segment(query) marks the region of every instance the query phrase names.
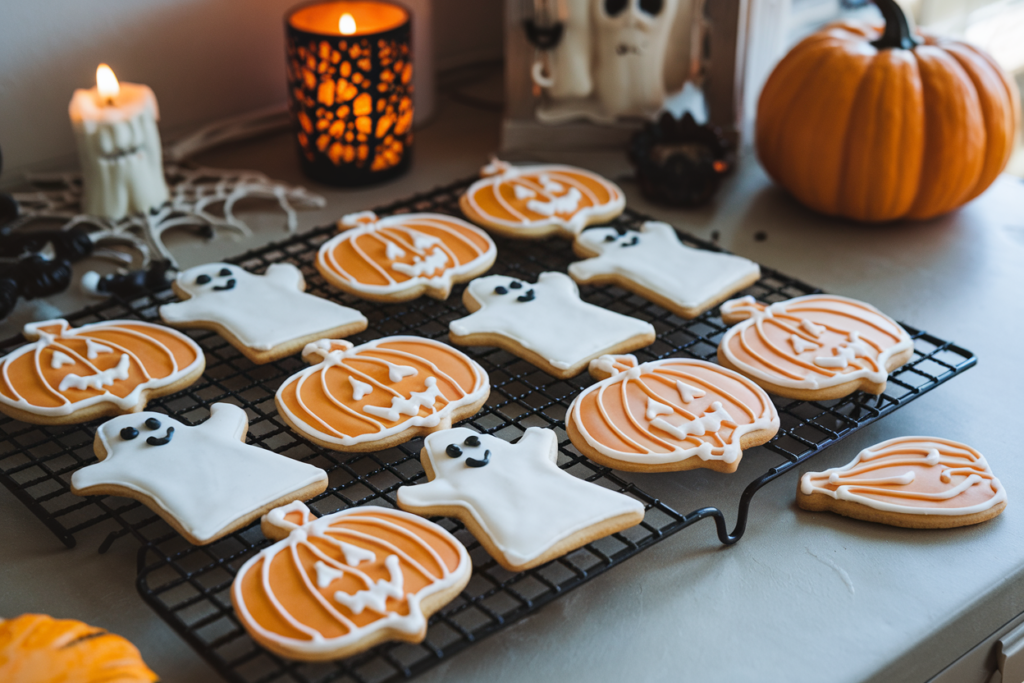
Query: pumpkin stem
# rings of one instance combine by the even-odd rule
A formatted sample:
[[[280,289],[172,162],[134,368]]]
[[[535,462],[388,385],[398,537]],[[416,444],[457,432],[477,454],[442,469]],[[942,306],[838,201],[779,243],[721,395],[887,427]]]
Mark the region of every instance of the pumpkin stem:
[[[885,26],[883,34],[878,40],[872,42],[872,45],[881,50],[895,48],[905,49],[909,50],[920,44],[920,40],[913,35],[907,18],[901,7],[893,0],[873,0],[881,12],[885,21]]]

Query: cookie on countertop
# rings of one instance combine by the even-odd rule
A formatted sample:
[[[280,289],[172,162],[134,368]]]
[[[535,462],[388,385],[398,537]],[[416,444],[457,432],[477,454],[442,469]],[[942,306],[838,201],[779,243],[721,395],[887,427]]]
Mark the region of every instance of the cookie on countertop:
[[[402,509],[428,516],[441,515],[459,518],[499,564],[510,571],[520,571],[541,565],[591,542],[640,523],[644,516],[644,505],[633,498],[573,476],[557,466],[558,441],[554,430],[530,427],[516,444],[462,427],[428,435],[420,458],[430,482],[398,488],[397,501]]]
[[[576,167],[560,165],[535,165],[516,167],[496,159],[481,170],[481,179],[472,184],[460,198],[460,208],[471,221],[502,235],[514,238],[541,238],[554,235],[572,238],[587,226],[609,221],[621,214],[625,207],[624,193],[617,185],[595,173]]]
[[[1006,508],[1007,494],[982,454],[967,445],[943,438],[907,436],[891,439],[861,451],[850,464],[820,472],[807,472],[801,477],[797,489],[797,504],[803,509],[813,511],[830,511],[853,518],[907,528],[926,529],[951,528],[980,523],[998,515]]]
[[[337,224],[342,232],[321,246],[316,261],[316,268],[331,285],[362,298],[382,302],[399,302],[414,299],[423,295],[442,300],[447,298],[454,283],[465,282],[486,272],[495,262],[497,248],[486,232],[460,219],[437,213],[411,213],[379,218],[371,211],[344,216]]]
[[[368,322],[361,312],[304,292],[305,281],[300,269],[289,263],[272,263],[263,275],[253,274],[236,265],[224,263],[210,263],[179,272],[171,286],[182,301],[161,306],[158,313],[166,324],[185,329],[199,328],[215,331],[254,363],[263,364],[299,352],[307,343],[323,338],[340,338],[366,330]]]
[[[201,349],[191,338],[171,328],[137,320],[111,320],[73,327],[64,319],[26,324],[22,335],[31,342],[0,358],[0,411],[22,421],[37,424],[75,424],[106,416],[135,412],[143,409],[149,399],[174,393],[190,385],[200,377],[205,367],[205,358]]]
[[[576,238],[573,245],[574,254],[587,260],[571,263],[568,268],[569,275],[580,284],[614,284],[637,294],[684,318],[694,318],[732,295],[756,282],[760,277],[760,268],[755,262],[734,255],[688,247],[681,243],[674,227],[662,222],[645,221],[638,231],[604,227],[587,229]]]
[[[432,522],[398,510],[370,505],[350,508],[318,518],[299,502],[270,511],[261,522],[265,536],[278,541],[249,559],[238,572],[231,586],[231,598],[240,623],[257,642],[283,657],[311,661],[321,661],[351,656],[390,639],[419,643],[426,635],[427,619],[459,594],[470,579],[472,567],[468,552],[450,533]]]
[[[909,361],[913,355],[913,340],[899,324],[869,304],[837,295],[813,294],[765,305],[748,296],[725,302],[721,307],[722,321],[734,326],[726,332],[719,344],[717,356],[721,364],[751,378],[770,393],[800,400],[825,400],[841,398],[859,389],[871,394],[884,393],[889,373]]]
[[[94,450],[101,462],[78,469],[72,476],[72,493],[83,496],[102,495],[122,496],[140,501],[165,520],[194,545],[205,545],[246,526],[272,508],[297,500],[305,500],[323,492],[329,480],[322,469],[244,442],[249,422],[244,410],[231,404],[217,403],[212,406],[209,420],[197,426],[187,426],[164,414],[147,412],[117,417],[102,424],[96,432]]]
[[[570,406],[566,420],[567,433],[578,450],[599,464],[618,470],[646,472],[676,471],[703,468],[730,473],[738,468],[743,451],[765,443],[774,437],[780,427],[780,420],[774,405],[766,393],[748,378],[713,363],[696,359],[672,358],[639,364],[633,355],[602,357],[590,363],[590,374],[600,381],[580,393]]]
[[[602,355],[630,352],[655,342],[656,332],[650,323],[587,303],[580,299],[577,285],[563,272],[540,273],[535,284],[504,275],[492,275],[474,280],[464,291],[463,302],[471,315],[450,322],[450,338],[453,343],[466,346],[498,346],[528,361],[556,378],[570,378],[582,372],[590,361]]]

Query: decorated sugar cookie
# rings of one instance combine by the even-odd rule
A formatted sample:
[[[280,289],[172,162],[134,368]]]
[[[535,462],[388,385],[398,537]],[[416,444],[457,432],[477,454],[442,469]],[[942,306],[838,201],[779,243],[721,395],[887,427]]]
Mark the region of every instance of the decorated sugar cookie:
[[[461,428],[431,434],[425,440],[421,461],[429,479],[428,483],[401,487],[396,497],[402,509],[428,516],[441,515],[459,518],[501,566],[511,571],[520,571],[538,566],[593,541],[638,524],[643,520],[644,506],[637,500],[573,476],[556,466],[558,439],[553,430],[530,427],[516,444]]]
[[[471,315],[450,322],[450,338],[454,344],[469,346],[497,346],[525,359],[555,377],[568,378],[579,374],[592,359],[604,354],[628,352],[654,343],[656,334],[652,324],[581,301],[577,286],[567,275],[557,272],[540,273],[535,284],[503,275],[492,275],[474,280],[464,291],[463,302]]]
[[[438,525],[402,511],[375,506],[355,507],[317,518],[299,502],[270,511],[263,519],[262,530],[278,542],[262,550],[243,565],[232,583],[231,596],[239,620],[252,637],[267,649],[289,658],[315,661],[348,657],[389,639],[418,643],[425,638],[428,617],[456,597],[471,578],[471,562],[466,550],[454,537]]]
[[[850,464],[820,472],[807,472],[800,478],[796,501],[802,509],[814,511],[827,510],[853,518],[908,528],[951,528],[983,522],[1000,514],[1006,506],[1007,494],[982,455],[971,447],[954,441],[933,437],[899,437],[862,450]]]
[[[573,246],[574,252],[585,260],[570,264],[568,270],[571,277],[580,284],[613,284],[638,294],[684,318],[693,318],[758,280],[760,276],[759,266],[750,260],[729,254],[691,248],[681,243],[674,228],[666,223],[647,221],[641,227],[639,232],[631,230],[620,231],[610,227],[587,229],[577,237]]]
[[[255,363],[265,363],[296,353],[308,343],[317,339],[343,337],[363,331],[367,326],[367,320],[360,312],[304,292],[305,282],[300,269],[289,263],[273,263],[263,275],[252,274],[238,266],[224,263],[210,263],[180,272],[173,283],[174,292],[184,301],[160,306],[159,313],[164,322],[179,328],[198,328],[214,330]]]
[[[322,340],[309,344],[303,352],[303,359],[313,365],[287,379],[274,396],[278,411],[290,427],[306,438],[326,448],[341,451],[373,451],[395,446],[419,435],[450,427],[452,423],[472,416],[482,407],[490,392],[487,374],[478,364],[459,351],[443,343],[422,337],[392,336],[356,346],[341,340]]]
[[[0,410],[16,419],[36,424],[67,424],[85,422],[99,417],[132,412],[143,409],[149,399],[170,394],[188,386],[200,377],[205,367],[205,358],[199,346],[184,334],[163,326],[132,320],[103,321],[74,328],[64,319],[26,324],[23,334],[31,342],[0,359]]]
[[[72,492],[78,495],[117,495],[139,500],[170,524],[193,545],[205,545],[247,525],[272,508],[295,500],[311,498],[327,489],[327,474],[319,468],[245,443],[248,421],[245,411],[231,404],[219,403],[212,406],[209,420],[197,426],[187,426],[162,413],[147,412],[117,417],[101,425],[95,434],[94,451],[101,462],[78,469],[72,476]]]
[[[835,295],[814,294],[765,305],[748,296],[725,302],[721,308],[723,322],[736,325],[726,332],[718,347],[718,359],[724,365],[749,377],[771,393],[801,400],[825,400],[843,397],[859,389],[872,394],[881,394],[885,389],[888,373],[909,361],[913,354],[913,342],[905,330],[893,320],[869,304]]]
[[[617,185],[594,173],[577,167],[558,165],[538,165],[515,167],[505,162],[494,160],[481,171],[482,179],[474,183],[460,198],[460,207],[465,215],[475,223],[508,237],[519,238],[538,238],[554,235],[572,238],[587,226],[609,221],[621,214],[625,206],[624,193]]]
[[[12,683],[150,683],[159,679],[145,664],[137,648],[125,638],[75,620],[54,618],[40,614],[24,614],[18,617],[5,620],[0,617],[0,681]]]
[[[568,435],[577,449],[592,460],[613,469],[646,472],[673,471],[706,468],[724,472],[736,472],[743,450],[768,442],[777,432],[781,424],[776,409],[766,393],[752,381],[719,365],[696,359],[674,358],[640,364],[633,355],[601,356],[590,364],[590,374],[601,381],[585,389],[571,404],[566,422]]]
[[[401,214],[380,219],[370,211],[346,216],[339,221],[341,233],[321,246],[316,263],[317,268],[327,281],[336,287],[365,299],[388,302],[406,301],[425,295],[442,300],[447,298],[454,283],[467,281],[487,271],[496,259],[496,248],[490,237],[482,230],[462,220],[447,215],[430,213]]]

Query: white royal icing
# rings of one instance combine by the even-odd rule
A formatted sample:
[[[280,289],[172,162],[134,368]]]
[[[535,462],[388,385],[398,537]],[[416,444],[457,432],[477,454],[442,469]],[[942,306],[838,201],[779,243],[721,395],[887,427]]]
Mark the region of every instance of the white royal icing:
[[[51,360],[51,369],[58,369],[65,365],[69,364],[73,365],[76,361],[64,353],[56,350],[52,353]]]
[[[235,265],[220,263],[211,263],[184,270],[177,275],[176,286],[188,294],[188,300],[161,306],[158,313],[165,322],[183,327],[209,322],[221,325],[245,346],[258,351],[267,351],[294,340],[361,322],[366,325],[366,318],[358,311],[304,292],[304,277],[296,266],[286,263],[273,263],[262,276],[253,274]],[[202,276],[211,278],[204,285],[196,281]],[[229,289],[216,289],[226,287],[232,279],[235,284]],[[231,271],[228,275],[219,275],[222,270]]]
[[[500,335],[539,355],[556,368],[564,370],[596,357],[637,337],[653,337],[655,331],[652,324],[581,301],[576,284],[563,273],[547,272],[540,274],[535,284],[502,275],[492,275],[473,280],[468,287],[469,294],[480,304],[480,308],[469,316],[450,322],[450,331],[456,338],[475,334]],[[534,293],[534,301],[520,302],[517,297],[527,294],[531,289]],[[496,287],[504,287],[508,293],[498,295]],[[509,286],[517,281],[523,286],[515,290]],[[645,341],[630,348],[635,349],[650,343]]]
[[[80,376],[71,372],[63,377],[57,389],[62,392],[70,388],[82,390],[90,389],[101,390],[119,380],[126,380],[129,376],[131,360],[128,354],[122,354],[117,366],[85,376]]]
[[[629,514],[643,515],[644,506],[635,499],[575,477],[557,466],[557,438],[553,430],[531,427],[515,445],[495,437],[459,427],[426,436],[424,449],[435,478],[428,483],[401,487],[396,494],[400,507],[410,511],[441,507],[458,507],[471,516],[511,566],[521,566],[541,557],[563,540],[613,518]],[[467,458],[480,459],[488,449],[491,453],[488,463],[481,467],[468,467]],[[446,451],[448,444],[455,444],[464,451],[461,457],[451,458]],[[465,438],[476,435],[480,440],[480,447],[464,445]]]
[[[796,334],[790,336],[789,340],[795,352],[799,354],[809,350],[812,350],[820,348],[819,344],[812,342],[806,340]],[[804,322],[809,322],[805,320]]]
[[[87,356],[88,360],[95,360],[100,354],[112,353],[113,349],[105,345],[90,339],[86,340]]]
[[[576,238],[579,244],[597,256],[570,264],[568,272],[577,282],[586,283],[599,278],[618,277],[636,287],[653,293],[675,304],[677,309],[695,309],[735,292],[760,275],[759,266],[753,261],[734,255],[692,248],[681,243],[675,230],[667,223],[646,221],[638,232],[630,230],[621,235],[612,227],[588,228]]]
[[[369,405],[362,407],[366,413],[392,421],[398,421],[401,415],[414,416],[418,415],[420,408],[432,409],[438,398],[442,395],[437,386],[437,379],[429,376],[425,381],[426,389],[420,392],[411,392],[409,397],[393,396],[390,409]]]
[[[703,397],[707,393],[703,390],[685,383],[677,379],[676,386],[681,398],[684,403],[691,403],[694,399]]]
[[[327,475],[323,470],[261,448],[245,444],[240,438],[248,425],[245,410],[230,404],[219,403],[212,405],[210,419],[197,426],[187,426],[162,413],[142,412],[117,417],[102,424],[97,433],[107,455],[101,462],[78,469],[71,478],[74,493],[89,495],[89,488],[116,486],[144,494],[174,519],[194,538],[202,543],[214,539],[238,520],[282,498],[318,482],[327,482]],[[165,437],[169,427],[174,429],[170,442],[164,445],[150,445],[148,437]],[[120,432],[127,427],[135,428],[139,434],[129,441]],[[161,426],[154,430],[144,425],[148,417],[157,419]]]
[[[362,400],[366,396],[372,393],[373,389],[372,385],[361,381],[354,376],[350,376],[349,381],[352,387],[353,393],[353,400],[358,401]]]

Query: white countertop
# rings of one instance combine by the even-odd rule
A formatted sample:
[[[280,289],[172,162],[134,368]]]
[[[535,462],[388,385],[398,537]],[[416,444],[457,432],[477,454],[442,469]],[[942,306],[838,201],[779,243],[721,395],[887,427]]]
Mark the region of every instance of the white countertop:
[[[921,224],[865,226],[822,218],[800,207],[773,186],[752,159],[746,159],[709,208],[693,212],[650,206],[623,176],[629,170],[623,154],[560,156],[557,160],[588,166],[621,181],[631,206],[706,239],[717,230],[722,247],[832,292],[871,302],[892,316],[968,348],[980,358],[978,366],[814,458],[805,468],[818,470],[848,462],[863,447],[900,435],[936,435],[963,441],[982,451],[1009,492],[1006,513],[983,525],[947,531],[909,531],[795,509],[796,472],[769,485],[755,496],[746,536],[734,547],[721,547],[709,519],[681,532],[426,673],[420,681],[645,680],[836,682],[927,680],[1024,609],[1024,497],[1024,460],[1012,429],[1024,404],[1019,316],[1024,312],[1024,182],[1006,175],[976,201],[950,216]],[[12,495],[2,488],[0,504],[0,617],[32,611],[83,620],[127,637],[138,645],[147,663],[169,683],[221,680],[141,599],[134,588],[136,543],[123,538],[104,556],[95,552],[104,534],[94,530],[80,534],[78,546],[69,551]],[[301,230],[472,174],[497,147],[498,117],[443,100],[436,120],[418,134],[414,167],[405,177],[380,187],[342,191],[307,185],[329,198],[326,210],[300,213]],[[717,504],[732,525],[742,488],[778,459],[768,452],[749,453],[733,476],[704,471],[634,476],[644,489],[680,511]],[[289,136],[281,134],[208,153],[198,161],[222,168],[252,168],[297,184],[304,184]],[[274,219],[261,220],[254,239],[173,246],[184,267],[224,257],[285,236]],[[83,302],[70,292],[54,300],[67,311]]]

